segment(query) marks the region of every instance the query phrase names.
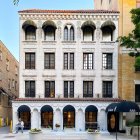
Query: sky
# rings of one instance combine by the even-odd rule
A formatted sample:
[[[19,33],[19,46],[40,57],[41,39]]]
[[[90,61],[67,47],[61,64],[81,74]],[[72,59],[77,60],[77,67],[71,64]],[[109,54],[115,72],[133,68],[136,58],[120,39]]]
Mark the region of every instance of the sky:
[[[13,4],[13,0],[1,0],[0,9],[0,39],[10,51],[15,57],[18,61],[19,59],[19,20],[18,11],[25,9],[66,9],[64,10],[70,9],[74,10],[81,9],[93,9],[93,0],[54,0],[20,0],[19,4],[17,6]]]

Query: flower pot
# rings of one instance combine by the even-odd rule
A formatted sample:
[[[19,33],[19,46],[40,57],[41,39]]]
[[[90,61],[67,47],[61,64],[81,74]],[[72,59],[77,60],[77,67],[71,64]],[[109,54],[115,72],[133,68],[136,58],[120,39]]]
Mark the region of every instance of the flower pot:
[[[41,140],[42,136],[42,132],[29,132],[29,140]]]
[[[126,135],[129,136],[131,135],[131,127],[126,127]]]

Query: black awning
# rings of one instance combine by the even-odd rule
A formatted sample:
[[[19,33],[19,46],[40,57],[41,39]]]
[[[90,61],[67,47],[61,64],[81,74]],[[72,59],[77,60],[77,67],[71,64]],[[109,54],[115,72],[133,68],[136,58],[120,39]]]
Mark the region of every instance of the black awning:
[[[119,103],[112,103],[108,105],[106,109],[106,112],[114,112],[118,104]]]
[[[107,112],[139,112],[140,110],[139,106],[134,102],[130,101],[121,101],[123,102],[116,103],[112,103],[107,106],[106,111]]]
[[[134,102],[130,101],[123,101],[119,103],[118,103],[117,107],[115,111],[116,112],[139,112],[140,110],[139,106]]]
[[[98,112],[98,110],[96,106],[92,105],[88,106],[85,110],[87,112]]]
[[[18,108],[18,112],[30,112],[31,111],[29,107],[26,105],[22,105]]]
[[[52,106],[46,105],[41,108],[41,112],[53,112],[53,108],[51,107]]]
[[[70,105],[68,105],[64,107],[63,112],[74,112],[75,110],[76,109],[72,106]]]

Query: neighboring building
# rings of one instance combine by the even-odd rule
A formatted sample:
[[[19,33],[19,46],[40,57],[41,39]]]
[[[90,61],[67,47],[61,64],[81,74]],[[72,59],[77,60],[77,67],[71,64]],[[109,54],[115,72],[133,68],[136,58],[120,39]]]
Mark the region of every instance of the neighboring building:
[[[7,119],[8,120],[11,120],[12,118],[12,99],[16,97],[18,97],[18,92],[19,94],[18,88],[19,90],[18,85],[19,82],[18,77],[18,72],[19,64],[17,60],[14,57],[9,51],[4,44],[0,41],[0,119],[2,119],[5,123]],[[3,121],[1,125],[0,123],[0,126],[3,125]]]
[[[120,47],[119,50],[118,73],[118,92],[119,98],[126,100],[134,101],[138,103],[140,102],[140,70],[135,70],[134,66],[135,60],[135,58],[131,57],[128,55],[129,51],[128,49]],[[101,4],[106,2],[106,0],[102,0],[102,2],[100,2],[97,0],[95,0],[95,9],[99,9],[102,8],[106,10],[112,9],[113,10],[117,10],[120,12],[119,21],[119,36],[126,36],[130,33],[131,33],[134,28],[134,26],[132,22],[131,21],[131,12],[130,14],[131,9],[133,9],[137,7],[140,7],[140,0],[108,0],[109,6],[107,6]],[[136,115],[130,115],[130,113],[125,116],[130,119],[134,119],[134,116]],[[98,5],[96,4],[97,2],[98,4]],[[123,118],[125,118],[124,116]]]
[[[27,10],[19,11],[20,19],[20,87],[19,96],[20,98],[13,101],[13,130],[19,117],[25,122],[25,128],[49,128],[56,129],[55,125],[59,123],[61,131],[67,128],[77,131],[84,131],[91,127],[95,127],[96,130],[98,124],[101,130],[107,130],[112,131],[111,124],[111,120],[107,125],[107,120],[110,119],[112,114],[105,112],[107,106],[112,102],[121,101],[118,98],[118,43],[114,41],[118,38],[118,24],[119,12],[115,11],[101,10],[35,10]]]
[[[133,101],[140,102],[140,70],[135,70],[134,66],[135,60],[135,58],[129,56],[128,54],[129,50],[125,48],[120,48],[119,51],[119,65],[118,74],[119,72],[118,81],[118,90],[119,98]],[[130,33],[131,33],[134,28],[133,24],[131,21],[131,12],[130,14],[131,9],[133,9],[137,7],[140,7],[140,0],[101,0],[101,2],[98,1],[100,0],[94,0],[95,2],[95,9],[99,9],[104,8],[102,9],[109,10],[110,8],[113,10],[117,10],[120,12],[119,23],[119,36],[126,36]],[[107,1],[106,5],[102,5]],[[108,7],[107,4],[107,3],[110,3]]]

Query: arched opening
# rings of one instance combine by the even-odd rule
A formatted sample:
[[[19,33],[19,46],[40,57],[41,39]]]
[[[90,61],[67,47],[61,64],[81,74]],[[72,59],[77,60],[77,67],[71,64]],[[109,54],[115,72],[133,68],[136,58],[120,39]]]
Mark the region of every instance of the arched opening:
[[[69,105],[68,105],[64,107],[63,112],[63,127],[66,128],[64,127],[69,128],[75,128],[75,108],[73,106]]]
[[[70,31],[70,40],[73,41],[74,41],[74,30],[73,26],[71,26]]]
[[[94,34],[95,28],[96,28],[94,23],[91,21],[87,21],[85,22],[84,22],[81,28],[83,32],[83,41],[94,41]]]
[[[68,41],[68,28],[69,27],[65,26],[64,31],[64,40],[67,41]]]
[[[85,111],[85,127],[86,131],[88,129],[97,129],[97,124],[98,126],[97,121],[97,114],[98,110],[97,107],[96,107],[92,105],[91,105],[87,107]]]
[[[30,108],[26,105],[23,105],[19,107],[17,111],[18,111],[18,118],[22,118],[21,119],[24,123],[24,129],[30,129],[31,127],[31,116],[30,112],[31,112]]]
[[[53,108],[51,106],[47,105],[46,105],[42,107],[41,110],[41,127],[48,128],[52,128],[53,130]]]
[[[49,41],[54,41],[55,39],[55,32],[57,27],[56,26],[54,22],[52,21],[48,21],[44,22],[44,23],[42,27],[44,31],[44,40]]]
[[[27,21],[25,21],[22,26],[23,30],[24,28],[25,34],[25,40],[36,40],[36,31],[37,27],[35,23],[33,21],[29,20]]]
[[[114,32],[115,28],[116,28],[114,23],[111,21],[107,21],[103,23],[101,27],[102,33],[102,40],[105,41],[113,41],[114,39]]]

